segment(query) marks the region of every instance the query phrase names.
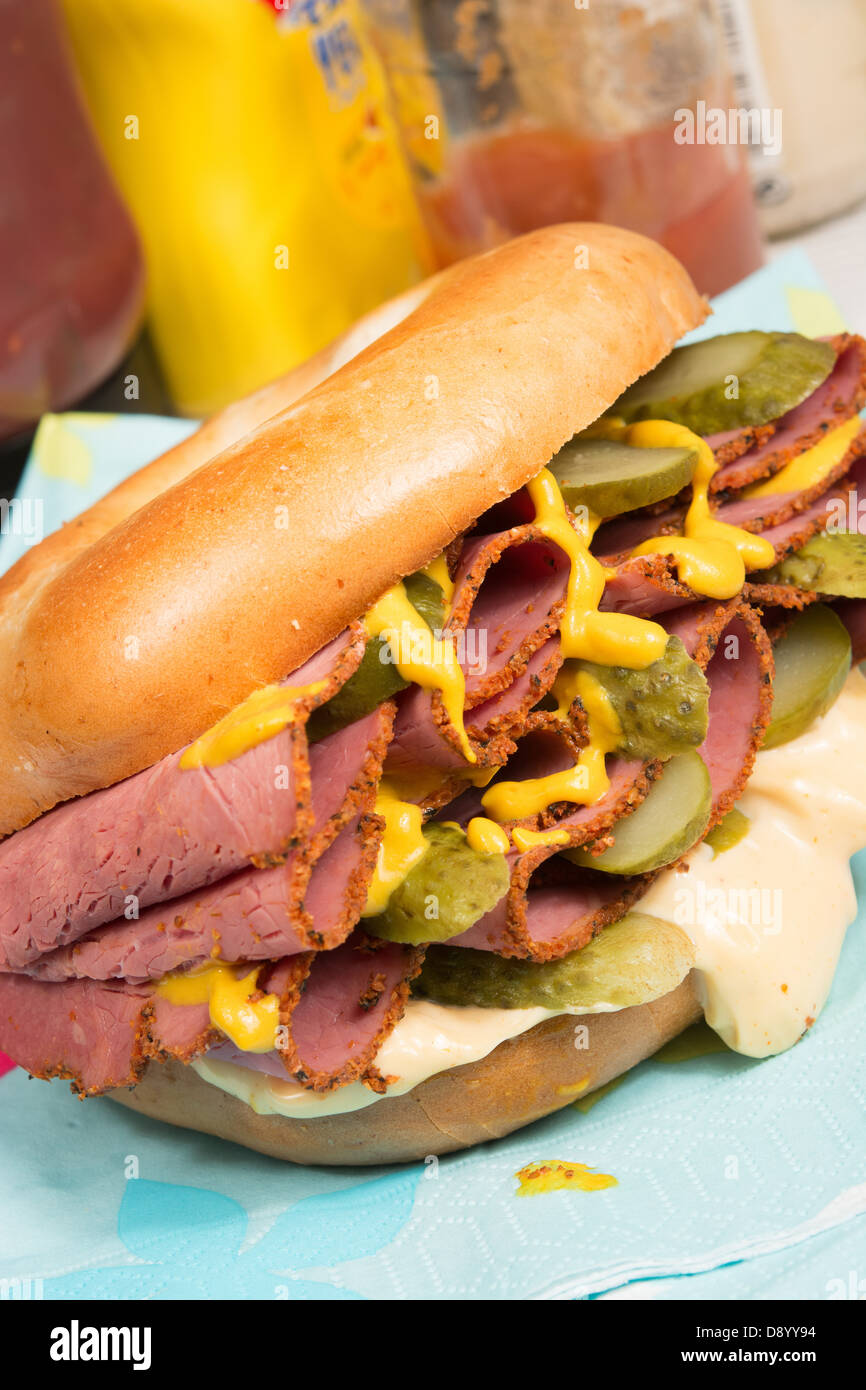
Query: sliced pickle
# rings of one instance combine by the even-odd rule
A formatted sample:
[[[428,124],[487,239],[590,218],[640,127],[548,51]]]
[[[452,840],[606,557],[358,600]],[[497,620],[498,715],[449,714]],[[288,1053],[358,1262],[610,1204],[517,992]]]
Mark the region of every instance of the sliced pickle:
[[[605,687],[622,726],[622,740],[618,748],[625,756],[643,760],[664,759],[702,744],[707,733],[709,689],[705,678],[697,664],[689,657],[679,637],[670,636],[663,656],[643,670],[609,667],[587,662],[581,664]]]
[[[423,831],[429,845],[427,851],[392,894],[384,913],[365,922],[366,929],[375,935],[397,942],[412,944],[447,940],[467,930],[499,901],[508,890],[511,875],[504,854],[482,854],[470,847],[463,832],[447,825],[432,824]]]
[[[768,582],[788,584],[830,595],[857,598],[866,598],[866,537],[855,533],[823,533],[813,537],[802,548],[773,567],[764,577]]]
[[[429,574],[420,571],[407,577],[403,582],[408,597],[413,606],[431,630],[441,631],[446,617],[446,606],[443,592],[440,586]]]
[[[700,755],[693,750],[671,758],[643,801],[634,812],[613,826],[614,844],[596,857],[583,848],[562,851],[563,856],[579,866],[622,875],[642,874],[674,862],[693,846],[707,828],[712,804],[712,790],[708,771]]]
[[[558,481],[564,498],[573,509],[582,505],[599,516],[607,518],[672,497],[691,481],[698,459],[697,451],[686,448],[640,448],[613,441],[575,436],[553,459],[548,466]]]
[[[632,421],[659,417],[678,422],[703,435],[762,424],[777,418],[803,401],[828,377],[837,357],[831,345],[793,333],[770,333],[753,331],[719,336],[675,350],[654,369],[631,386],[611,409],[611,414]]]
[[[706,836],[704,843],[712,849],[714,859],[736,846],[748,834],[750,826],[750,819],[735,806],[723,818]]]
[[[381,662],[380,656],[383,652],[388,655],[387,644],[379,637],[369,640],[359,667],[342,688],[323,706],[313,712],[307,724],[308,739],[312,743],[343,728],[370,713],[384,701],[408,686],[392,661]]]
[[[421,973],[412,985],[413,993],[447,1005],[471,1005],[494,1008],[543,1008],[578,1012],[605,1005],[619,1010],[659,998],[673,990],[688,973],[694,962],[693,947],[683,931],[671,923],[634,911],[606,928],[585,947],[562,958],[543,963],[506,959],[489,952],[457,947],[433,946],[428,953]]]
[[[836,613],[823,604],[816,604],[797,614],[774,648],[775,674],[773,693],[773,715],[764,740],[764,748],[777,747],[799,736],[834,703],[850,670],[852,655],[849,634]]]
[[[322,707],[313,713],[307,727],[309,741],[313,743],[372,712],[384,701],[407,687],[408,683],[400,674],[395,664],[388,659],[388,644],[378,637],[369,641],[359,667],[342,688]],[[408,596],[419,615],[431,629],[441,629],[445,619],[446,605],[441,588],[429,575],[419,572],[406,578],[403,583]]]

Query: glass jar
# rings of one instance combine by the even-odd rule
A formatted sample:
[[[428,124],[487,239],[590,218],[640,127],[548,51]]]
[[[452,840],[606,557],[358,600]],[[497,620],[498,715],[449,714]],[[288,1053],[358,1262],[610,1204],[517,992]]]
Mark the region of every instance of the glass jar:
[[[137,239],[129,216],[115,188],[90,125],[78,87],[56,0],[0,0],[0,267],[0,439],[24,433],[44,411],[66,407],[82,399],[111,373],[125,354],[139,326],[144,302],[144,273]]]
[[[756,142],[749,149],[754,191],[763,230],[770,236],[785,235],[842,212],[866,195],[866,0],[729,0],[719,0],[730,61],[740,104],[777,111],[783,129],[777,148],[769,150]]]
[[[717,10],[712,0],[504,0],[364,0],[367,17],[390,78],[393,105],[411,163],[417,194],[440,264],[445,264],[539,226],[568,220],[599,220],[632,228],[658,239],[686,264],[701,291],[715,294],[761,265],[761,241],[743,146],[735,142],[710,142],[700,124],[707,111],[730,109],[732,96]]]

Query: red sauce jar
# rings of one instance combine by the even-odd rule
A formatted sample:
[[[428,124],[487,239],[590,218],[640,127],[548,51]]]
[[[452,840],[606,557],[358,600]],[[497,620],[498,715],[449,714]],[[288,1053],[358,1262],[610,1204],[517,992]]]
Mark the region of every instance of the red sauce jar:
[[[708,0],[597,0],[584,6],[552,0],[365,0],[366,10],[390,79],[393,102],[412,167],[416,191],[440,265],[446,264],[541,225],[570,220],[604,221],[638,230],[663,243],[686,265],[700,290],[713,295],[756,269],[762,262],[761,239],[742,145],[708,139],[699,113],[730,110],[733,102],[715,6]]]
[[[87,395],[119,363],[135,335],[143,309],[144,273],[135,232],[101,155],[79,92],[61,18],[54,0],[0,0],[0,439],[23,433],[44,411],[67,407]]]

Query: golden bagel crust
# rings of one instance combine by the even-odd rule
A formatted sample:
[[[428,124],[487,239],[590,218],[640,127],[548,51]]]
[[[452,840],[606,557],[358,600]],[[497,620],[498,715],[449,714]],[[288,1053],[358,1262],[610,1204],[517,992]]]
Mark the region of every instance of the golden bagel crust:
[[[440,272],[363,316],[352,327],[316,355],[254,393],[222,409],[181,442],[127,478],[75,519],[25,554],[10,570],[0,577],[0,606],[8,595],[17,594],[20,603],[28,586],[67,565],[72,557],[158,495],[181,480],[318,385],[368,345],[404,319],[448,273]]]
[[[355,1166],[413,1161],[499,1138],[569,1104],[604,1085],[649,1056],[702,1016],[691,973],[675,990],[655,1001],[615,1013],[553,1018],[502,1044],[482,1060],[433,1075],[405,1095],[379,1101],[360,1111],[308,1120],[259,1115],[243,1102],[203,1080],[191,1068],[179,1063],[151,1064],[135,1089],[111,1092],[109,1098],[145,1116],[226,1139],[269,1156],[298,1163]],[[587,1025],[589,1046],[586,1050],[574,1047],[576,1024]]]
[[[68,562],[60,565],[61,542],[49,539],[57,562],[40,571],[39,547],[28,558],[32,581],[6,582],[0,618],[0,760],[0,835],[9,834],[64,799],[117,782],[186,744],[259,686],[284,677],[372,604],[393,582],[427,563],[495,501],[518,490],[577,431],[595,419],[631,382],[654,366],[708,311],[680,264],[659,246],[636,234],[597,224],[570,224],[537,231],[453,268],[409,316],[297,402],[155,497],[81,550],[74,549],[75,522],[60,534],[69,537]]]

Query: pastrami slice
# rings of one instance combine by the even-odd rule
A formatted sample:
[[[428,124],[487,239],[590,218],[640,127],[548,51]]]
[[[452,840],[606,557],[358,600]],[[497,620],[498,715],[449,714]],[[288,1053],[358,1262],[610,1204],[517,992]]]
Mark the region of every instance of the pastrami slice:
[[[430,692],[414,686],[401,697],[386,769],[404,777],[421,776],[420,786],[425,789],[418,800],[424,807],[435,807],[446,803],[459,794],[465,783],[466,761],[440,734],[444,711]],[[515,751],[515,742],[528,726],[532,709],[551,688],[562,662],[558,637],[549,637],[533,654],[520,674],[515,675],[508,686],[466,713],[467,730],[480,767],[492,767],[506,762]],[[434,768],[444,779],[435,790],[427,792],[424,776]]]
[[[296,969],[276,975],[268,981],[269,990],[281,986],[282,1001],[280,1018],[286,1035],[280,1050],[286,1071],[307,1088],[323,1092],[354,1081],[363,1081],[375,1091],[383,1091],[386,1084],[374,1064],[376,1053],[403,1013],[411,981],[421,968],[424,950],[376,940],[359,929],[341,946],[312,958],[305,974]]]
[[[846,475],[806,506],[773,525],[759,528],[763,537],[773,545],[776,561],[780,560],[806,543],[811,537],[829,526],[857,531],[866,528],[866,456],[859,455]]]
[[[137,985],[76,980],[54,985],[12,974],[0,976],[0,1050],[6,1051],[23,1067],[38,1079],[67,1079],[79,1095],[96,1095],[115,1088],[136,1085],[149,1059],[175,1058],[185,1062],[207,1049],[218,1035],[210,1024],[207,1006],[178,1006],[153,997],[150,990]]]
[[[212,768],[182,770],[179,752],[121,783],[56,808],[0,844],[0,959],[13,969],[22,968],[42,954],[134,911],[207,887],[251,863],[282,859],[314,829],[309,763],[303,725],[313,702],[323,698],[352,672],[363,650],[363,637],[354,628],[327,646],[290,679],[324,681],[324,688],[297,707],[295,723],[231,761]]]
[[[648,555],[624,561],[607,583],[600,607],[602,611],[625,613],[638,617],[655,619],[662,614],[696,602],[696,594],[678,580],[673,563],[669,558],[659,555]]]
[[[807,487],[784,493],[771,493],[761,496],[748,496],[735,499],[722,505],[714,514],[720,521],[752,531],[764,531],[801,513],[830,490],[838,480],[846,477],[866,451],[866,427],[851,441],[841,458],[819,479]]]
[[[158,1062],[173,1059],[186,1063],[205,1052],[221,1035],[211,1022],[207,1003],[189,1004],[177,1004],[159,996],[153,996],[145,1048],[148,1058]]]
[[[329,847],[315,863],[304,893],[303,910],[309,925],[305,942],[319,950],[330,950],[344,940],[355,924],[364,908],[377,860],[384,824],[382,817],[361,812],[342,829]]]
[[[558,627],[569,571],[568,556],[530,523],[490,535],[469,538],[465,543],[455,576],[455,593],[446,630],[462,641],[465,650],[466,706],[471,709],[506,689],[517,675],[524,671],[531,656]]]
[[[575,866],[560,856],[536,850],[515,859],[510,894],[495,909],[464,934],[449,941],[449,946],[492,951],[505,957],[542,961],[552,960],[585,946],[603,927],[623,916],[645,892],[654,875],[626,878]]]
[[[20,968],[39,979],[57,982],[72,978],[147,980],[214,960],[235,961],[276,959],[337,944],[350,932],[362,907],[375,864],[381,830],[380,821],[363,813],[372,803],[393,719],[393,708],[389,705],[317,745],[313,801],[317,817],[312,837],[284,863],[267,868],[246,868],[206,888],[147,909],[135,920],[111,923]]]
[[[179,970],[197,967],[215,958],[229,961],[265,959],[298,953],[311,948],[298,912],[302,889],[284,865],[267,869],[246,869],[204,890],[146,910],[137,921],[111,923],[75,943],[47,953],[22,969],[39,980],[58,982],[74,978],[101,980],[123,979],[141,983]]]
[[[710,775],[713,801],[708,830],[718,823],[732,807],[744,788],[771,717],[773,668],[772,647],[756,613],[744,603],[720,633],[715,650],[705,669],[710,691],[708,733],[699,751]]]
[[[78,801],[65,803],[0,844],[0,953],[12,968],[21,968],[41,954],[125,914],[214,883],[249,862],[254,853],[284,852],[309,820],[309,779],[301,729],[291,728],[233,761],[215,769],[181,771],[177,753],[127,781]],[[274,763],[286,768],[286,786],[274,790]]]
[[[713,451],[717,464],[721,467],[738,459],[754,447],[761,445],[771,438],[776,429],[776,422],[769,422],[763,425],[742,427],[704,436],[705,441]]]
[[[859,412],[866,401],[866,340],[856,335],[842,334],[831,340],[838,355],[833,370],[823,383],[804,401],[777,421],[771,434],[739,455],[722,456],[723,448],[709,441],[722,465],[711,481],[710,492],[735,492],[756,481],[773,475],[800,453],[816,444],[831,430]]]
[[[80,1094],[94,1094],[112,1087],[135,1085],[146,1063],[146,1039],[149,1008],[148,993],[131,986],[117,987],[84,981],[63,985],[48,984],[11,974],[0,977],[0,1048],[36,1078],[66,1078]]]
[[[651,877],[623,879],[613,875],[576,868],[558,855],[563,844],[551,844],[520,853],[513,849],[508,856],[512,876],[507,896],[465,933],[451,939],[450,945],[495,951],[503,955],[538,960],[549,959],[584,945],[606,922],[617,920],[640,896]],[[604,842],[604,837],[622,817],[631,813],[641,802],[661,766],[614,758],[608,763],[609,790],[599,802],[557,815],[551,808],[524,824],[529,828],[554,826],[568,835],[567,847]],[[468,797],[460,809],[460,823],[476,813]]]
[[[207,1004],[177,1005],[137,984],[80,980],[50,983],[10,974],[0,977],[0,1047],[37,1078],[67,1078],[79,1094],[90,1095],[137,1083],[147,1063],[175,1059],[187,1062],[225,1040],[211,1024]],[[286,1039],[280,1054],[285,1070],[310,1089],[329,1090],[358,1079],[379,1092],[386,1086],[373,1061],[380,1045],[402,1015],[411,981],[421,966],[424,951],[375,941],[358,931],[346,944],[318,956],[308,953],[272,963],[259,979],[261,991],[279,994]]]

